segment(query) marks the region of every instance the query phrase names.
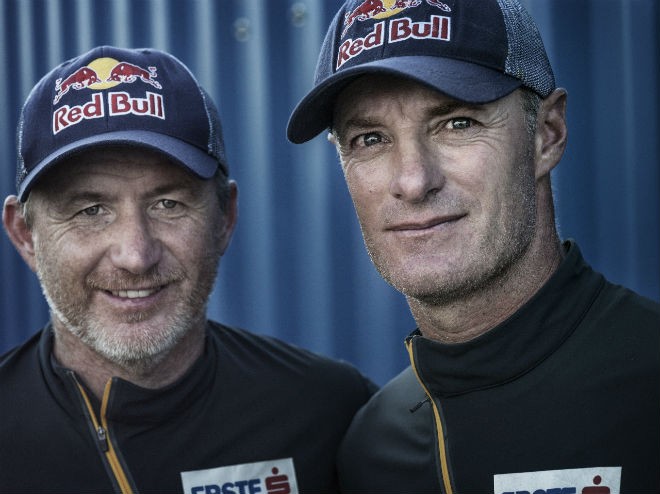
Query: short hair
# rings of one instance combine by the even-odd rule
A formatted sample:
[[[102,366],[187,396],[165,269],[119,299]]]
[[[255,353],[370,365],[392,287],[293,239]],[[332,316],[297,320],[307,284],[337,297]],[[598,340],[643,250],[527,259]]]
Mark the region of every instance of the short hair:
[[[526,87],[522,87],[520,92],[522,103],[522,108],[525,114],[526,129],[530,138],[534,136],[536,132],[538,111],[542,100],[542,97],[535,91]]]

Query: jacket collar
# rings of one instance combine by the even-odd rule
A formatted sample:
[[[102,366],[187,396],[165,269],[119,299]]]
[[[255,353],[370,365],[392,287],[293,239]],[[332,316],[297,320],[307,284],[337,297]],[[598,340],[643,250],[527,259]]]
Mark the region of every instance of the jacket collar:
[[[174,416],[180,416],[190,405],[204,399],[212,385],[216,373],[217,357],[217,343],[214,337],[214,331],[207,330],[207,334],[204,352],[184,375],[174,383],[159,389],[145,389],[117,377],[113,377],[107,410],[107,416],[109,420],[127,423],[157,423]],[[84,387],[84,383],[76,377],[75,372],[60,365],[52,356],[53,338],[52,328],[48,326],[43,332],[39,346],[39,356],[42,370],[48,386],[59,404],[73,415],[83,414],[80,393],[76,381]],[[101,403],[88,391],[86,392],[98,414]]]
[[[602,275],[595,272],[586,264],[578,247],[572,240],[565,243],[566,254],[558,269],[543,287],[522,307],[508,319],[486,333],[470,341],[456,344],[445,344],[423,337],[418,329],[406,339],[412,363],[424,385],[432,394],[440,396],[452,396],[490,387],[512,380],[530,370],[549,356],[571,335],[583,318],[601,289],[605,280]]]

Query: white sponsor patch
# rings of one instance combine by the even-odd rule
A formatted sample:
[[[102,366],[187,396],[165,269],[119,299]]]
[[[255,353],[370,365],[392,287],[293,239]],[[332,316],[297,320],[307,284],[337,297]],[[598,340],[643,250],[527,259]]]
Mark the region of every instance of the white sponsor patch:
[[[620,489],[621,467],[600,467],[598,468],[587,468],[532,472],[494,475],[494,494],[619,494]]]
[[[234,465],[195,471],[181,472],[182,483],[185,494],[298,494],[298,490],[294,466],[292,458]]]

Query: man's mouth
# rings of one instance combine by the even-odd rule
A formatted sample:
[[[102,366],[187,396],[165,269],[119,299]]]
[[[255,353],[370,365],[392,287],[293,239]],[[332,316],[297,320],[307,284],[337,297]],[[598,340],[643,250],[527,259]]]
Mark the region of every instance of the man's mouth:
[[[109,292],[114,296],[120,298],[126,298],[130,299],[141,298],[147,297],[159,291],[161,288],[154,288],[152,289],[125,290],[111,291]]]
[[[406,222],[402,222],[388,226],[387,230],[398,232],[410,232],[430,230],[441,226],[445,224],[449,224],[458,221],[466,215],[447,215],[445,216],[436,217],[423,220]]]

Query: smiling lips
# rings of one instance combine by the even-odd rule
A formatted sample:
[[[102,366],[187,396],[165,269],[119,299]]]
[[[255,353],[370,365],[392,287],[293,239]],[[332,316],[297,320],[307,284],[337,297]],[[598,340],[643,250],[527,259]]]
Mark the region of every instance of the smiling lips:
[[[159,291],[160,287],[159,288],[147,289],[131,290],[127,290],[109,291],[113,296],[121,298],[126,298],[130,299],[141,298],[147,297]]]

